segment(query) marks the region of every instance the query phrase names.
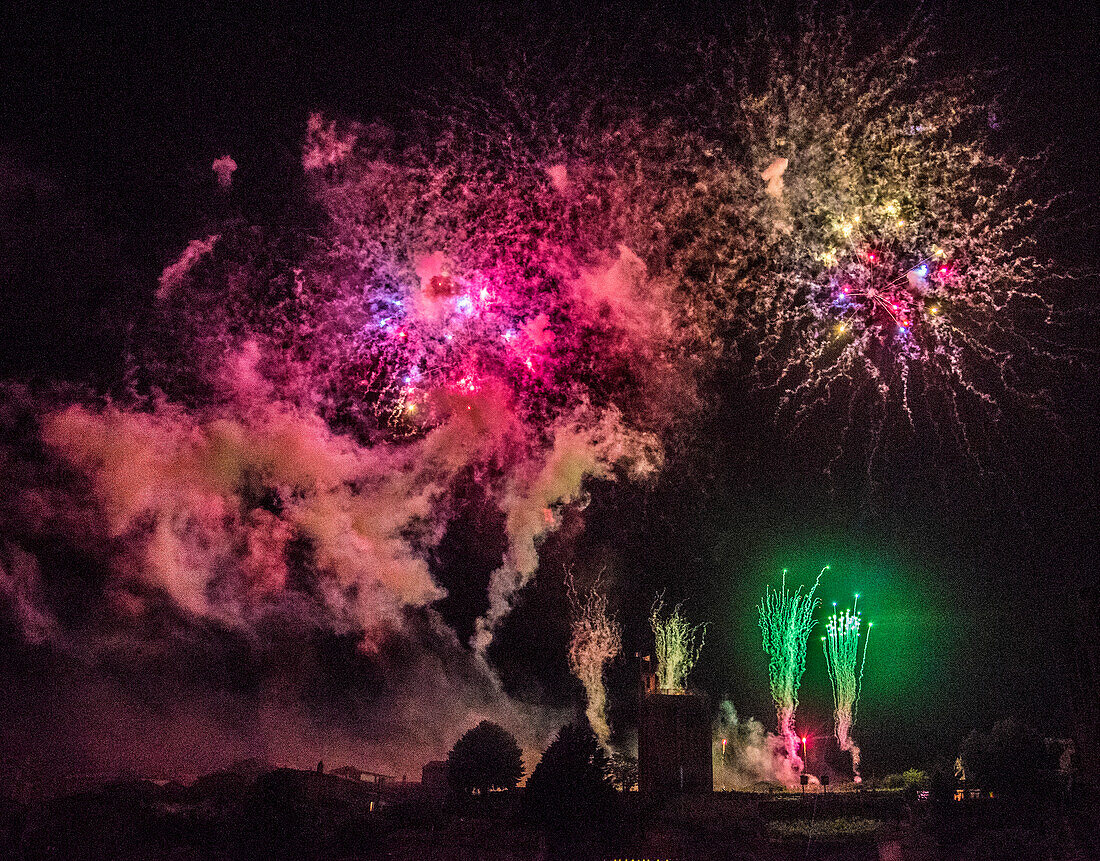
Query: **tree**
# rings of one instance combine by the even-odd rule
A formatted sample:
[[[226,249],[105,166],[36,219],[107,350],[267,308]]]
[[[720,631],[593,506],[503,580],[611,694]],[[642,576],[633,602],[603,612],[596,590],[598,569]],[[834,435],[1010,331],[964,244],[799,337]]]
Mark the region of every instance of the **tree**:
[[[586,723],[563,726],[557,738],[547,749],[528,781],[524,794],[524,803],[530,817],[553,830],[562,831],[576,826],[608,821],[613,811],[616,793],[610,777],[607,755]]]
[[[1047,779],[1044,773],[1045,754],[1041,737],[1036,731],[1013,718],[999,721],[988,735],[974,731],[962,742],[961,757],[969,785],[994,792],[999,796],[1012,799],[1026,799],[1042,793]]]
[[[447,772],[450,784],[457,792],[486,794],[492,789],[514,789],[524,774],[524,768],[521,751],[514,736],[502,727],[490,721],[483,721],[459,738],[448,755]]]
[[[609,760],[608,773],[616,788],[624,792],[629,792],[637,787],[638,777],[638,765],[637,758],[627,754],[613,753]]]
[[[885,789],[899,789],[911,792],[928,789],[930,784],[930,778],[928,773],[919,769],[911,768],[902,773],[887,774],[880,782],[880,786]]]

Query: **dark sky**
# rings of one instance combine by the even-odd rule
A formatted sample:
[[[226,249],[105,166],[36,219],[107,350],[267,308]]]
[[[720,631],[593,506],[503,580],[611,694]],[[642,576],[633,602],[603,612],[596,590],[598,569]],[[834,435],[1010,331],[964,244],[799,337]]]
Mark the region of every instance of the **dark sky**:
[[[1013,420],[982,473],[936,462],[917,444],[866,474],[857,456],[823,480],[812,434],[771,427],[767,400],[735,365],[712,381],[707,405],[654,488],[618,483],[595,487],[581,527],[564,529],[543,547],[544,571],[571,562],[590,572],[607,563],[618,573],[612,597],[626,628],[626,653],[647,648],[645,618],[653,593],[663,589],[710,629],[695,683],[716,699],[728,693],[741,713],[771,721],[754,607],[764,587],[784,567],[806,579],[831,563],[820,593],[828,603],[860,590],[876,625],[862,715],[866,760],[872,769],[896,768],[948,752],[968,730],[1019,713],[1053,735],[1072,730],[1069,655],[1078,591],[1096,580],[1096,388],[1088,373],[1066,383],[1072,397],[1056,405],[1061,431],[1028,419]],[[398,124],[426,90],[446,92],[451,77],[464,74],[458,56],[565,22],[609,41],[634,40],[636,70],[659,81],[672,74],[646,40],[703,38],[721,29],[709,16],[603,7],[584,22],[570,4],[507,4],[508,12],[439,11],[434,4],[322,4],[319,10],[273,4],[262,17],[242,17],[233,4],[197,3],[188,8],[73,13],[62,8],[8,9],[0,36],[0,174],[4,176],[0,372],[7,380],[76,382],[106,391],[118,384],[130,321],[148,312],[159,273],[191,238],[206,235],[225,213],[211,192],[211,159],[228,152],[238,161],[241,190],[233,205],[252,223],[285,225],[312,218],[299,179],[302,130],[312,110]],[[997,70],[1008,146],[1023,151],[1049,150],[1048,187],[1081,196],[1080,235],[1067,232],[1047,249],[1070,266],[1094,266],[1097,157],[1096,10],[1090,2],[987,4],[935,6],[939,68]],[[544,576],[525,594],[491,652],[507,687],[547,706],[568,708],[577,696],[566,666],[561,577]],[[479,521],[477,499],[441,546],[436,575],[454,594],[440,609],[461,632],[469,632],[498,549],[484,537],[500,526]],[[813,637],[800,720],[825,734],[830,710],[823,663]],[[612,669],[613,716],[628,720],[632,669],[624,662]],[[1082,316],[1078,344],[1094,347],[1095,306]],[[880,21],[905,22],[907,15],[884,4],[873,11]]]

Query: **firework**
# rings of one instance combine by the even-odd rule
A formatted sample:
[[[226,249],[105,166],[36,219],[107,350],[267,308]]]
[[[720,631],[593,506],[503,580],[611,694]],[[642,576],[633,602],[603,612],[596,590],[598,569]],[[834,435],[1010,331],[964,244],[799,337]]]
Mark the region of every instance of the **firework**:
[[[621,632],[619,626],[608,610],[608,597],[600,588],[599,580],[588,590],[581,592],[577,590],[573,576],[569,574],[566,581],[571,610],[572,632],[569,653],[570,669],[584,687],[586,696],[586,715],[593,731],[602,744],[607,745],[610,735],[606,712],[606,692],[603,681],[604,666],[618,655],[621,649]]]
[[[729,355],[750,359],[762,384],[776,387],[782,416],[879,438],[885,427],[965,450],[977,430],[984,450],[1010,404],[1045,404],[1040,386],[1059,382],[1060,329],[1047,266],[1033,248],[1044,223],[1058,227],[1056,206],[1020,195],[1027,165],[995,155],[986,130],[989,104],[969,85],[924,76],[917,40],[858,56],[841,27],[782,44],[746,46],[744,66],[715,49],[694,49],[662,67],[686,69],[684,89],[631,88],[639,45],[625,38],[617,74],[604,59],[608,39],[539,39],[540,44],[600,46],[555,76],[519,43],[511,53],[474,42],[470,54],[505,72],[443,107],[410,103],[398,129],[312,116],[304,132],[301,182],[310,202],[283,225],[247,223],[247,208],[202,232],[162,274],[153,309],[116,322],[131,347],[119,385],[76,403],[43,402],[32,422],[51,461],[38,488],[13,491],[28,547],[59,547],[94,562],[111,612],[102,615],[103,644],[164,631],[160,615],[259,636],[284,624],[362,637],[364,651],[379,654],[387,637],[416,636],[444,593],[430,563],[471,485],[506,532],[506,549],[491,581],[475,644],[483,650],[514,595],[537,571],[539,542],[587,499],[586,482],[652,475],[671,432],[688,425]],[[664,689],[681,689],[702,640],[676,611],[670,620],[653,619]],[[783,676],[771,673],[785,743],[790,741],[804,654],[791,654]],[[259,201],[264,195],[226,154],[213,164],[220,185]],[[153,643],[147,654],[176,653],[174,640]],[[441,690],[417,684],[413,697]]]
[[[663,617],[664,607],[663,597],[659,596],[653,606],[649,622],[655,638],[655,650],[657,661],[657,686],[663,693],[684,693],[686,677],[697,661],[705,638],[705,623],[693,627],[682,614],[682,605],[676,605],[668,617]]]
[[[750,87],[714,87],[711,110],[701,110],[700,136],[734,135],[743,145],[736,154],[711,146],[711,160],[699,159],[703,185],[727,201],[701,224],[692,253],[707,257],[716,300],[727,299],[760,383],[776,392],[777,420],[791,430],[827,423],[836,430],[827,448],[834,461],[846,454],[868,466],[892,444],[934,446],[942,466],[944,454],[982,469],[978,437],[1000,439],[1009,418],[1021,409],[1049,414],[1050,392],[1059,375],[1030,373],[1031,367],[1068,367],[1072,359],[1051,344],[1073,319],[1059,286],[1067,278],[1035,251],[1063,212],[1057,199],[1035,199],[1036,162],[998,155],[988,100],[975,80],[921,81],[926,26],[864,54],[842,24],[812,25],[793,46],[763,38],[735,59],[726,81],[758,81]]]
[[[869,622],[861,659],[859,653],[861,617],[857,610],[859,595],[856,594],[853,609],[831,615],[826,625],[826,635],[821,638],[834,698],[834,731],[841,749],[851,753],[856,783],[860,781],[860,749],[851,736],[856,717],[856,709],[860,692],[871,624]]]
[[[188,340],[183,352],[205,356],[159,387],[170,391],[226,375],[205,357],[249,349],[257,379],[276,381],[280,401],[313,416],[351,443],[392,458],[409,479],[404,491],[424,504],[417,524],[440,536],[449,516],[451,492],[471,475],[504,512],[508,551],[491,578],[488,611],[477,627],[476,646],[483,651],[516,592],[538,569],[537,545],[570,505],[584,503],[586,478],[647,477],[662,463],[662,433],[692,402],[692,383],[682,361],[685,332],[667,280],[654,275],[631,225],[642,222],[632,180],[619,180],[620,170],[581,171],[534,154],[545,149],[537,128],[526,133],[527,152],[515,130],[492,115],[466,120],[459,109],[450,128],[422,129],[416,144],[401,148],[359,126],[310,117],[302,161],[315,196],[328,216],[327,232],[306,242],[293,238],[296,254],[275,262],[254,237],[223,236],[218,242],[230,260],[227,273],[193,268],[187,290],[164,290],[161,311],[175,341]],[[478,123],[475,139],[496,138],[502,147],[462,146],[474,132],[462,122]],[[592,201],[619,200],[614,218]],[[257,271],[257,256],[272,270]]]
[[[807,593],[803,594],[801,585],[793,592],[788,592],[785,582],[787,571],[783,569],[781,589],[776,591],[768,587],[759,607],[759,622],[763,639],[763,650],[768,656],[769,681],[778,719],[778,734],[783,739],[788,757],[796,769],[802,768],[802,761],[798,754],[800,740],[794,728],[795,713],[798,705],[798,691],[805,668],[807,638],[814,625],[813,612],[819,601],[814,596],[818,583],[828,566],[824,567]]]

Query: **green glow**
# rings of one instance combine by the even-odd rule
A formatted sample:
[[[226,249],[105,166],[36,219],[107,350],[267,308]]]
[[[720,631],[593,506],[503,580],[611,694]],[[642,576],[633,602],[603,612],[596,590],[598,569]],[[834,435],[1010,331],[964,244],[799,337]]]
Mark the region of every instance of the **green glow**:
[[[778,733],[782,737],[793,768],[801,769],[802,761],[798,754],[800,740],[794,728],[794,718],[798,703],[798,691],[806,664],[806,645],[808,636],[815,624],[812,613],[819,603],[814,594],[824,572],[830,568],[826,565],[806,594],[802,593],[802,586],[793,592],[788,592],[785,581],[787,570],[783,570],[781,589],[776,591],[768,587],[759,607],[759,623],[763,638],[763,648],[768,657],[769,680],[778,720]]]
[[[657,661],[657,685],[664,693],[684,693],[686,677],[697,661],[705,636],[705,623],[697,626],[690,625],[682,614],[682,605],[677,604],[667,619],[661,616],[664,609],[663,596],[658,596],[653,606],[650,621],[655,639],[655,650]]]
[[[860,749],[853,739],[851,734],[856,718],[856,710],[861,689],[870,629],[869,623],[861,661],[859,655],[861,617],[857,609],[859,596],[857,592],[852,610],[830,616],[826,625],[826,636],[821,637],[833,693],[834,707],[834,731],[841,749],[850,752],[856,781],[860,781]]]
[[[965,576],[947,543],[921,529],[911,536],[855,534],[847,520],[841,525],[806,524],[804,511],[779,507],[728,509],[722,517],[737,524],[720,535],[715,558],[730,576],[714,580],[714,603],[729,608],[732,628],[728,650],[721,656],[732,664],[761,654],[761,633],[757,623],[758,609],[766,584],[776,585],[774,574],[787,567],[791,589],[801,583],[811,586],[807,573],[819,571],[827,561],[831,566],[818,591],[822,603],[814,615],[822,629],[810,631],[814,640],[825,634],[824,623],[833,611],[831,601],[839,599],[837,611],[851,606],[850,596],[858,591],[864,630],[872,617],[874,656],[868,655],[859,701],[856,740],[865,746],[875,739],[891,739],[889,744],[865,750],[861,770],[907,765],[921,755],[925,740],[900,731],[912,711],[933,700],[952,703],[951,721],[966,723],[969,714],[960,702],[952,671],[960,653],[974,646],[967,636],[972,635],[977,609],[942,590],[943,579]],[[799,730],[808,729],[811,712],[821,733],[829,735],[833,705],[824,654],[819,642],[807,651],[806,668],[799,694]],[[763,718],[772,699],[766,684],[739,692],[745,713]]]

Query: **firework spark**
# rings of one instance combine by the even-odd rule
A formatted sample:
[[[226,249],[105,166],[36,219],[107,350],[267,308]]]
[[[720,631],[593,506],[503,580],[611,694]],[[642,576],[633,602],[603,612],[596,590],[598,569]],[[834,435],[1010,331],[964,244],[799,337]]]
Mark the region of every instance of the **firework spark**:
[[[793,48],[763,39],[736,59],[724,81],[758,81],[753,86],[714,87],[710,110],[699,109],[701,137],[732,133],[741,143],[736,153],[714,146],[709,164],[700,157],[701,184],[724,200],[702,224],[692,249],[710,260],[707,276],[729,302],[760,383],[777,391],[777,419],[793,430],[826,422],[837,429],[830,467],[845,453],[869,466],[892,443],[917,440],[935,456],[963,459],[979,469],[988,438],[999,439],[1009,415],[1022,408],[1053,417],[1051,387],[1074,357],[1057,347],[1056,339],[1073,318],[1062,299],[1065,276],[1038,255],[1052,223],[1067,216],[1057,198],[1042,201],[1036,193],[1037,162],[1000,155],[994,131],[986,123],[988,102],[976,80],[923,81],[920,74],[928,29],[922,25],[872,54],[860,53],[844,24],[811,25]]]
[[[793,592],[788,592],[786,585],[786,568],[783,572],[781,590],[774,590],[768,587],[759,607],[759,622],[763,639],[763,650],[768,656],[769,681],[778,719],[778,734],[783,739],[788,757],[796,770],[802,768],[802,761],[798,754],[800,740],[794,728],[794,719],[798,704],[798,692],[805,667],[807,638],[814,625],[813,612],[819,601],[814,594],[822,576],[829,566],[824,567],[807,593],[803,594],[801,585]]]
[[[826,625],[826,635],[821,638],[834,698],[834,731],[841,749],[851,753],[855,781],[860,783],[860,749],[853,739],[851,734],[856,720],[856,709],[860,692],[871,624],[868,623],[862,658],[859,660],[859,646],[861,617],[857,610],[859,596],[857,593],[852,609],[830,616]]]
[[[706,623],[692,626],[682,614],[682,605],[677,604],[667,618],[663,617],[664,607],[663,596],[658,596],[651,611],[650,623],[655,639],[655,650],[657,661],[657,686],[663,693],[684,693],[687,676],[697,661],[704,642]]]
[[[569,668],[584,686],[586,697],[586,715],[593,731],[602,744],[607,745],[610,737],[606,711],[606,692],[603,680],[604,667],[621,652],[621,628],[608,610],[608,597],[601,589],[598,578],[591,588],[582,592],[577,590],[573,576],[569,574],[566,581],[571,610],[572,631],[569,653]]]

